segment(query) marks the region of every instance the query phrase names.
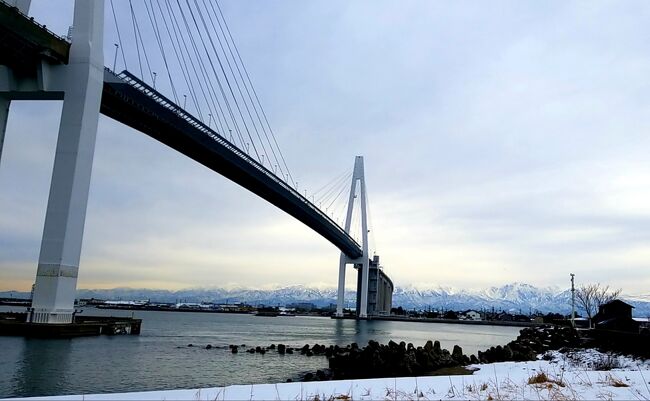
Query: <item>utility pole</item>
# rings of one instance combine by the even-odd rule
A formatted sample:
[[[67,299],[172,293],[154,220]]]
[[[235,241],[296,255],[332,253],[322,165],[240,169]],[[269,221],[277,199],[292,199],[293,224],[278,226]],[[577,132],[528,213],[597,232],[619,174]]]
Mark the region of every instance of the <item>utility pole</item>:
[[[574,329],[575,327],[575,291],[574,280],[575,274],[571,273],[570,272],[571,279],[571,283],[572,303],[571,324]]]

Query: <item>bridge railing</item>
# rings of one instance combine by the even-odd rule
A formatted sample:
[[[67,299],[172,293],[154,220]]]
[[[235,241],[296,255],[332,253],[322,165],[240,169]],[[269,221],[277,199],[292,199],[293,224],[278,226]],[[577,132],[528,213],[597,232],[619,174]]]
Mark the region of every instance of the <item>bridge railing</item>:
[[[362,247],[341,227],[305,197],[287,183],[242,150],[188,112],[131,73],[125,70],[118,74],[108,68],[105,69],[116,77],[149,97],[155,101],[160,105],[171,111],[195,128],[239,156],[239,157],[258,170],[289,192],[317,214],[328,222],[360,248]]]
[[[19,8],[8,3],[4,0],[0,0],[0,6],[3,6],[9,8],[31,22],[35,26],[45,31],[57,39],[63,41],[70,43],[69,38],[61,36],[55,33],[48,29],[46,25],[38,23],[35,19],[22,12]]]

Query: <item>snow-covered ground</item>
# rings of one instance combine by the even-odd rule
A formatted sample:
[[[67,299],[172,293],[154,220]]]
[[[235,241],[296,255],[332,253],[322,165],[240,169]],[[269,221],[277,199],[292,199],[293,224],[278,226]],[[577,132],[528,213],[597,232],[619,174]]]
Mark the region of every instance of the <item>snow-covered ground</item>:
[[[478,370],[472,375],[350,380],[320,382],[241,385],[212,388],[130,393],[64,396],[40,398],[50,400],[314,400],[491,400],[643,400],[650,400],[650,361],[643,362],[624,357],[607,355],[594,350],[582,350],[574,353],[564,354],[552,352],[534,362],[509,362],[470,366]],[[598,370],[609,366],[614,368],[606,371]]]

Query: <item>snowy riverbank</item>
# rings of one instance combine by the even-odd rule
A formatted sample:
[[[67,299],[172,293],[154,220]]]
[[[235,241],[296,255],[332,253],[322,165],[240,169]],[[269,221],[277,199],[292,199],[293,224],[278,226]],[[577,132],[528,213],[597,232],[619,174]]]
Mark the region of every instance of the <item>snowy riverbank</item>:
[[[81,395],[38,398],[29,399],[66,400],[450,400],[454,399],[483,400],[487,399],[502,400],[556,400],[565,399],[588,400],[602,399],[625,400],[650,400],[650,361],[639,361],[626,357],[612,356],[593,350],[581,350],[573,353],[564,354],[554,351],[536,361],[526,362],[507,362],[470,366],[471,369],[479,369],[472,375],[415,377],[314,382],[243,385],[197,389],[111,394]]]

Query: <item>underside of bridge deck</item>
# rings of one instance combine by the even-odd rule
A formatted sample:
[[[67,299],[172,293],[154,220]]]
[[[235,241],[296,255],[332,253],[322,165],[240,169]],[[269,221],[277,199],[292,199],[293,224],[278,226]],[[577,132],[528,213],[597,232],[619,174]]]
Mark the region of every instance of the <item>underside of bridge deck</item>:
[[[215,132],[204,126],[197,127],[198,120],[192,119],[189,114],[133,76],[125,72],[118,76],[106,69],[101,109],[101,113],[150,136],[238,184],[283,210],[308,226],[332,243],[352,259],[362,256],[361,247],[334,222],[291,188]],[[150,93],[156,93],[156,98],[152,97]],[[137,81],[138,87],[132,86]],[[128,80],[123,79],[126,73]],[[209,136],[206,130],[211,131]]]

